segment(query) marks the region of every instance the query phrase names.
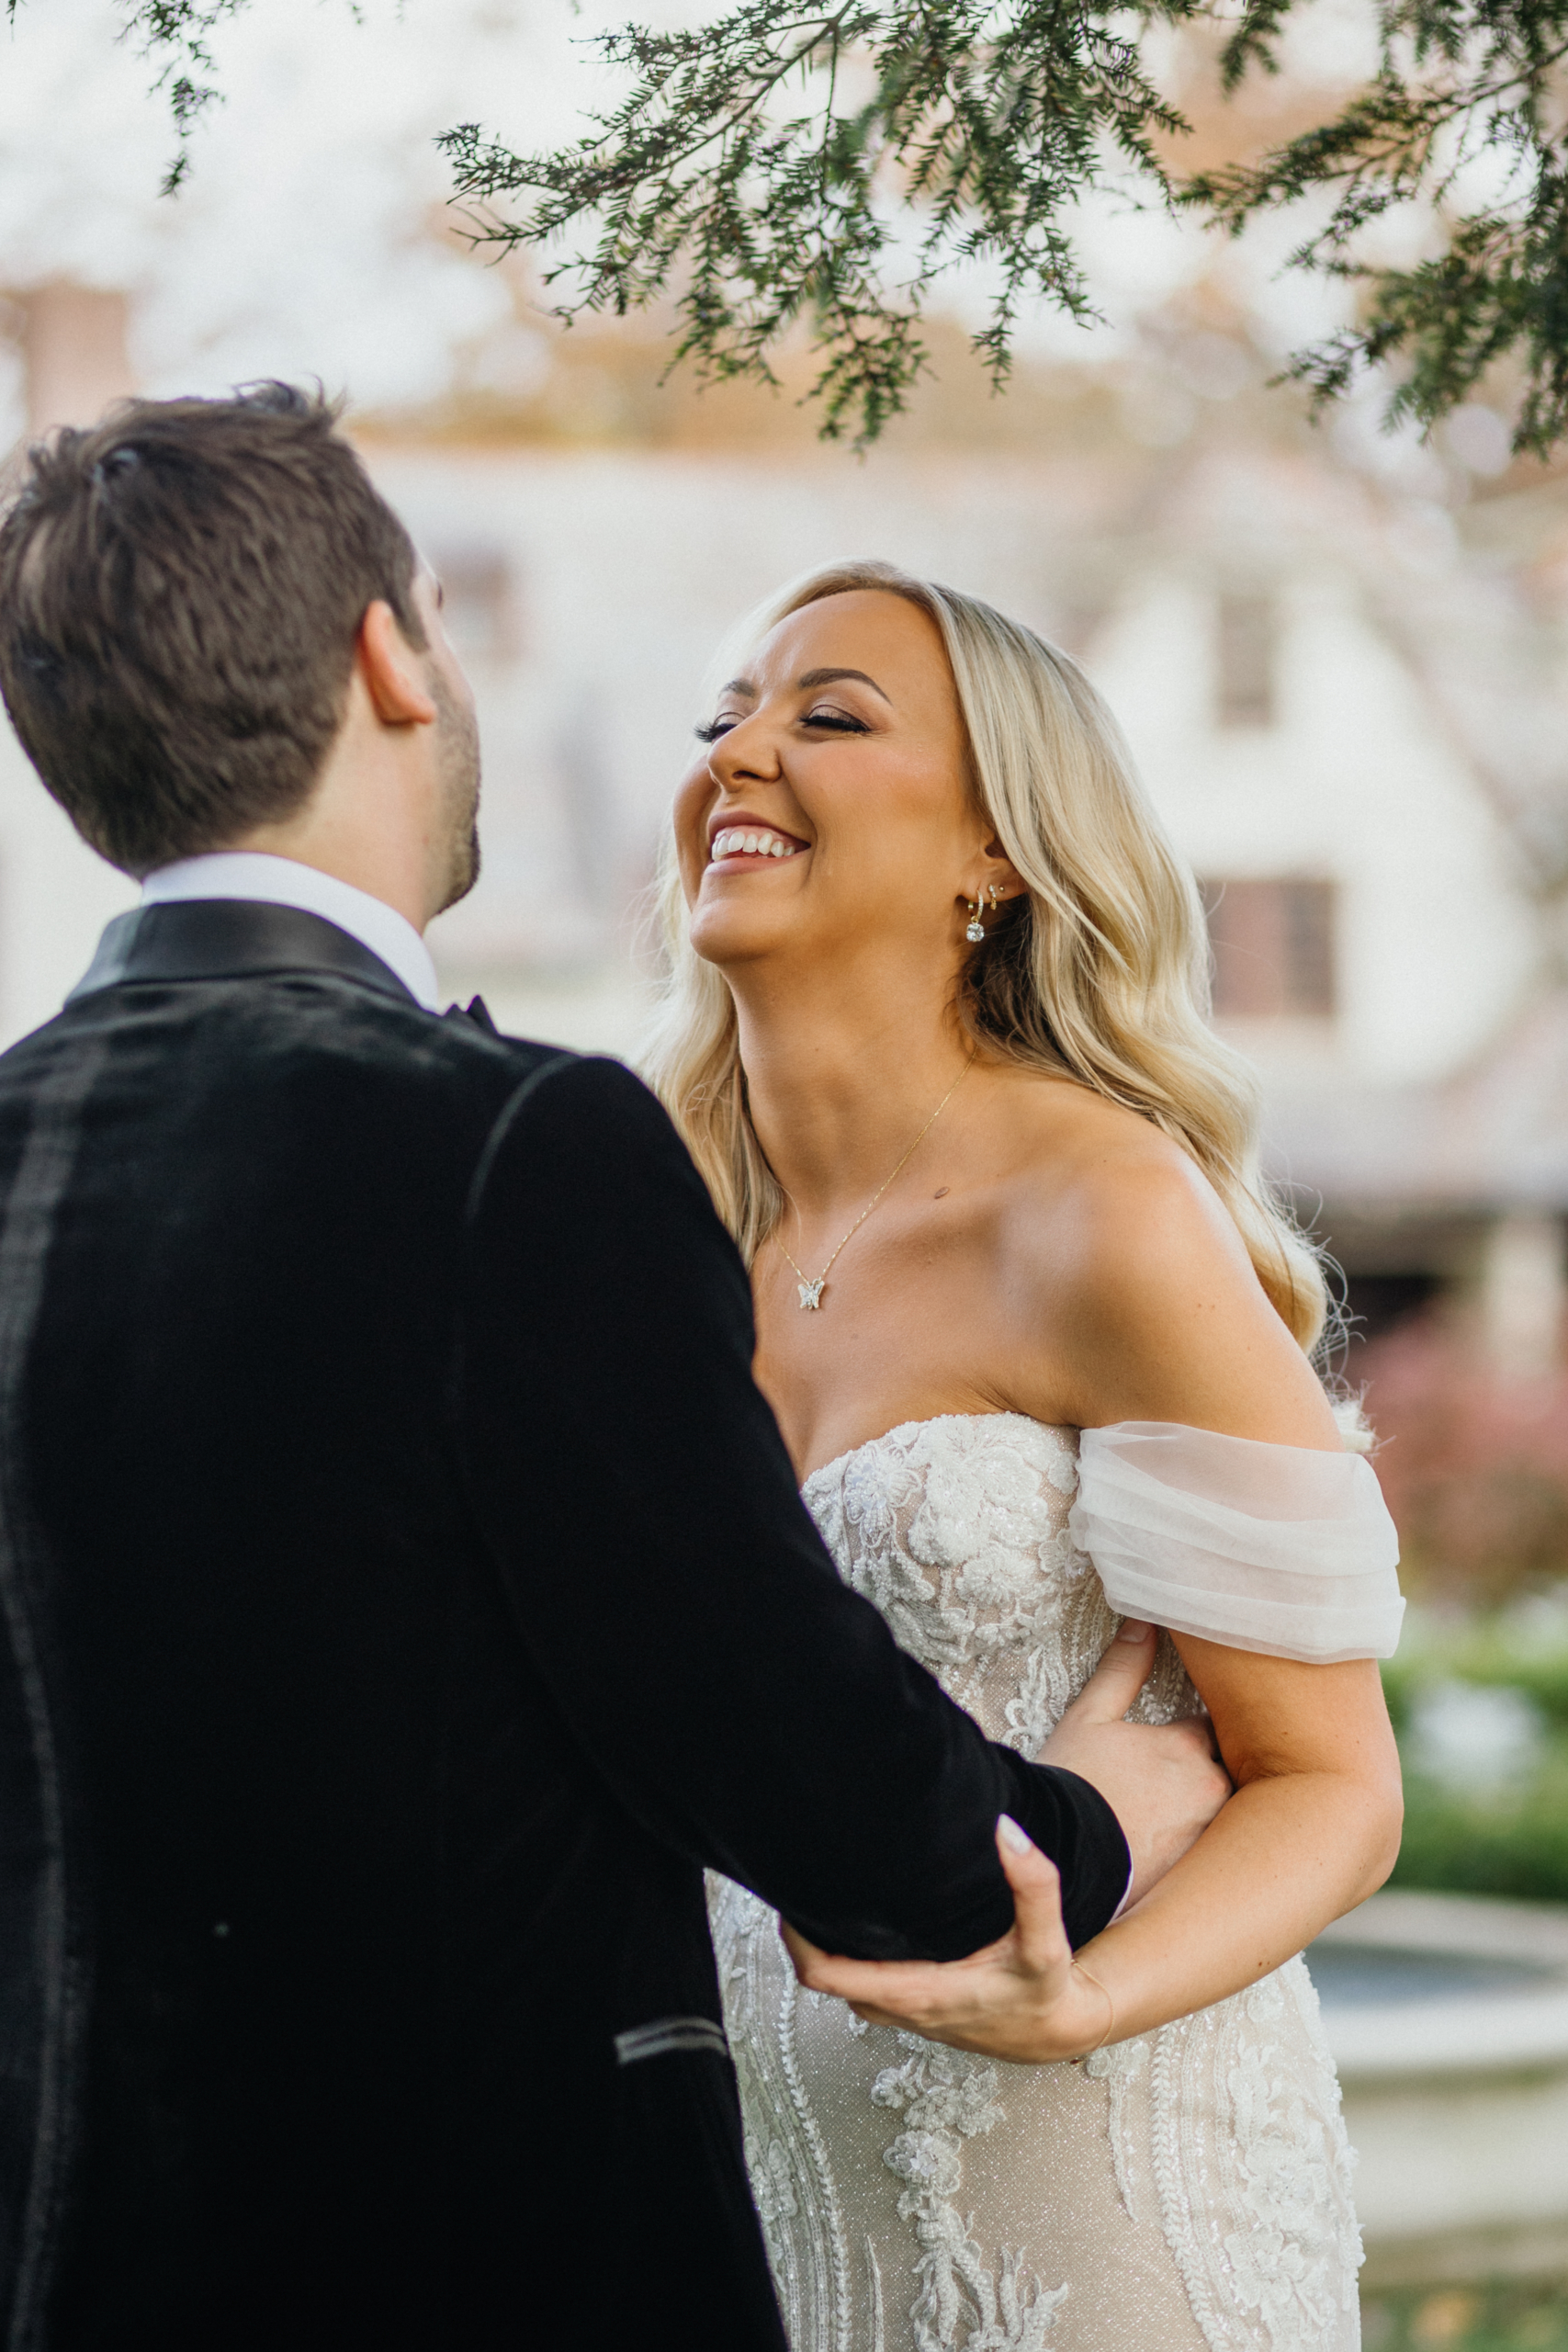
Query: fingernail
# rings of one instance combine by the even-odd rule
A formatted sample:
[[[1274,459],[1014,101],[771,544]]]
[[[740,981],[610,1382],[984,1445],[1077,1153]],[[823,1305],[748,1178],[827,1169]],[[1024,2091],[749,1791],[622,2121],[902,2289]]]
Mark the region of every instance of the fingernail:
[[[1132,1643],[1139,1643],[1146,1639],[1153,1629],[1149,1623],[1131,1619],[1123,1619],[1115,1639]]]
[[[1005,1813],[998,1816],[998,1830],[1002,1844],[1015,1856],[1021,1856],[1035,1850],[1032,1842],[1016,1822]]]

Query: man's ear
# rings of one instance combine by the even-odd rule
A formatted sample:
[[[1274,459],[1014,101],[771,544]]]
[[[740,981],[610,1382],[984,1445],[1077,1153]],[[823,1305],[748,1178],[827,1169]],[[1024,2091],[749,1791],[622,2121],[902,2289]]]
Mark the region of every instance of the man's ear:
[[[378,598],[368,605],[359,629],[356,649],[356,663],[377,715],[385,725],[395,727],[434,723],[438,716],[436,705],[419,678],[414,656],[389,604]]]

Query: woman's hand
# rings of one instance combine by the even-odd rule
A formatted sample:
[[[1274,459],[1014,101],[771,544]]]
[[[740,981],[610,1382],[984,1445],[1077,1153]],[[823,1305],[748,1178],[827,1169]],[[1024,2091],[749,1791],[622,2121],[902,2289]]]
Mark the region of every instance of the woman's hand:
[[[1057,1871],[1010,1821],[998,1826],[998,1853],[1015,1897],[1015,1928],[998,1942],[956,1962],[866,1962],[826,1955],[787,1927],[783,1931],[802,1984],[842,1997],[865,2019],[1006,2060],[1038,2063],[1078,2056],[1111,2039],[1129,2039],[1241,1990],[1301,1950],[1325,1922],[1354,1905],[1383,1880],[1398,1846],[1398,1770],[1374,1664],[1306,1667],[1183,1638],[1178,1643],[1209,1703],[1235,1772],[1237,1792],[1152,1892],[1073,1960],[1063,1931]],[[1106,1690],[1133,1662],[1111,1657]],[[1121,1726],[1128,1734],[1174,1727]]]
[[[1075,1963],[1063,1927],[1058,1871],[1016,1824],[1004,1815],[998,1823],[997,1840],[1001,1864],[1015,1896],[1015,1923],[1008,1936],[956,1962],[869,1962],[827,1955],[785,1923],[781,1929],[800,1983],[810,1989],[839,1996],[868,2022],[907,2030],[953,2046],[1015,2062],[1038,2063],[1076,2058],[1101,2045],[1112,2025],[1110,1996]]]
[[[1006,1815],[998,1822],[998,1852],[1016,1901],[1014,1928],[998,1942],[955,1962],[865,1962],[825,1954],[785,1923],[782,1930],[800,1983],[811,1989],[838,1995],[869,2022],[916,2031],[930,2039],[1022,2064],[1073,2059],[1101,2045],[1113,2029],[1111,1996],[1095,1978],[1075,1964],[1063,1926],[1058,1871]],[[1139,1899],[1193,1846],[1232,1792],[1229,1777],[1214,1757],[1206,1721],[1143,1726],[1123,1721],[1155,1663],[1156,1629],[1129,1620],[1044,1747],[1040,1760],[1073,1770],[1097,1787],[1118,1814],[1134,1861],[1130,1897]]]
[[[1158,1724],[1128,1724],[1124,1719],[1155,1666],[1157,1636],[1153,1625],[1124,1619],[1094,1674],[1048,1737],[1037,1761],[1071,1771],[1095,1787],[1115,1813],[1129,1847],[1133,1868],[1126,1903],[1140,1901],[1194,1845],[1233,1792],[1229,1776],[1214,1751],[1213,1729],[1205,1716]]]

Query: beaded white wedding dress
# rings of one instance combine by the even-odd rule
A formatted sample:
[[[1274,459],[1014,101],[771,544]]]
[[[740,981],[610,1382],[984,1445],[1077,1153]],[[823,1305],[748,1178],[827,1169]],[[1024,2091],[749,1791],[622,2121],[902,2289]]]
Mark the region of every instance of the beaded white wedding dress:
[[[992,2062],[857,2020],[842,2002],[797,1989],[769,1909],[746,1890],[715,1878],[711,1908],[728,2026],[742,2094],[749,2167],[794,2352],[1351,2352],[1359,2343],[1356,2280],[1360,2254],[1337,2082],[1305,1963],[1298,1957],[1241,1996],[1077,2063],[1034,2067]],[[1032,1757],[1096,1666],[1118,1623],[1084,1544],[1137,1560],[1157,1543],[1131,1524],[1164,1506],[1121,1502],[1102,1480],[1098,1514],[1073,1508],[1079,1482],[1078,1433],[1002,1414],[908,1423],[813,1472],[803,1493],[844,1578],[882,1611],[896,1636],[996,1738]],[[1368,1624],[1368,1578],[1335,1573],[1304,1588],[1310,1605],[1362,1596],[1313,1654],[1361,1654],[1392,1645]],[[1198,1697],[1167,1638],[1134,1716],[1158,1721],[1199,1712]],[[1218,1538],[1212,1552],[1167,1544],[1222,1582],[1248,1576],[1221,1556],[1258,1555],[1243,1514]],[[1182,1595],[1200,1629],[1239,1602],[1200,1593],[1202,1576],[1183,1566]],[[1341,1456],[1305,1456],[1333,1478],[1371,1471]],[[1239,1645],[1298,1654],[1288,1634]],[[1206,1438],[1247,1458],[1287,1452]],[[1126,1458],[1102,1448],[1102,1467],[1120,1474]],[[1290,1602],[1264,1598],[1255,1609],[1290,1615]],[[1135,1444],[1161,1425],[1130,1425]]]

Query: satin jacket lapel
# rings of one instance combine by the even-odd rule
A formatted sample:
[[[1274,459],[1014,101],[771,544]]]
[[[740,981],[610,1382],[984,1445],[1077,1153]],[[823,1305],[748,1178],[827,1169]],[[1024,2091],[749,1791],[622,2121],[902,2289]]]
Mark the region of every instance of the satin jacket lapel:
[[[464,1023],[476,1026],[491,1036],[497,1036],[501,1034],[482,998],[476,995],[466,1008],[456,1003],[449,1007],[443,1017],[446,1020]]]
[[[89,970],[64,1001],[69,1005],[107,989],[132,982],[199,981],[284,971],[320,972],[353,980],[410,1005],[417,1001],[394,972],[363,944],[327,920],[304,910],[266,902],[216,899],[169,902],[142,907],[115,918],[106,928]]]

